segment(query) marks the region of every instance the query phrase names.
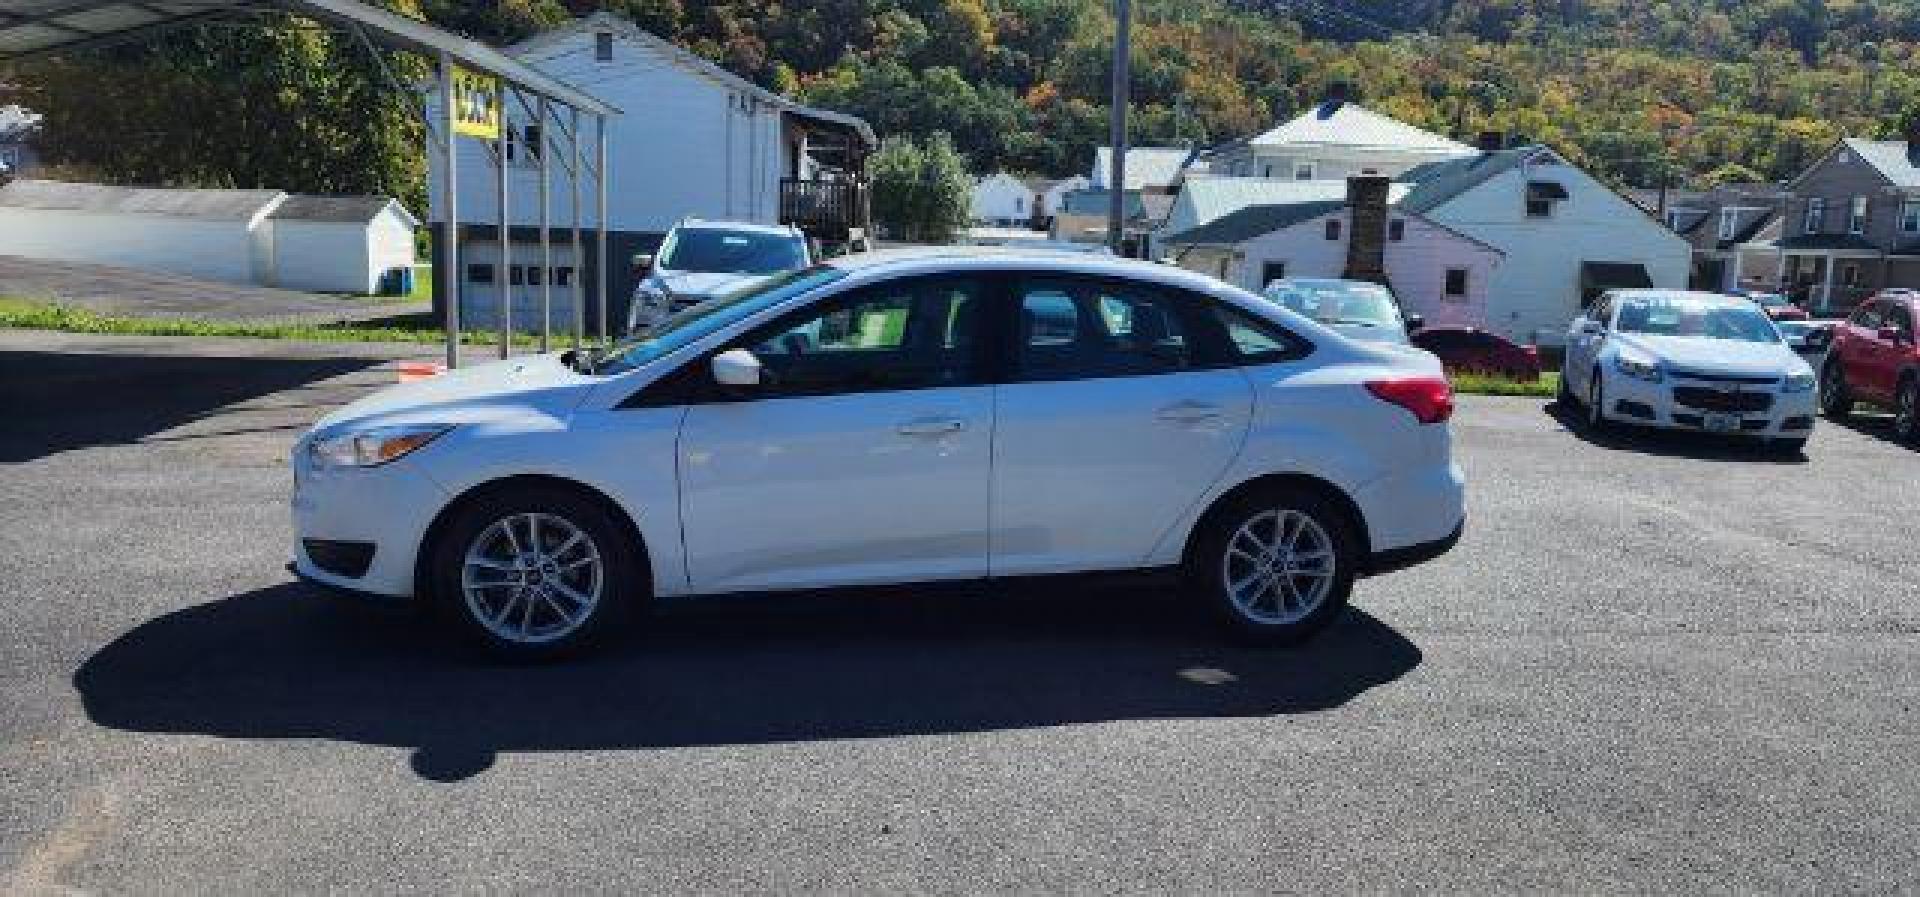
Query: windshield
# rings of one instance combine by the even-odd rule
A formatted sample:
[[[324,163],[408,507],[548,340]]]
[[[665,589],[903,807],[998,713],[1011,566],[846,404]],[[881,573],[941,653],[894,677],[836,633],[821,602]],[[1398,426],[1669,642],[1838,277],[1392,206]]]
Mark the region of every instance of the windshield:
[[[704,273],[767,274],[800,268],[806,264],[802,241],[791,235],[703,228],[675,229],[662,251],[657,265],[666,270]]]
[[[1618,332],[1752,342],[1778,342],[1782,339],[1770,319],[1755,306],[1721,300],[1680,296],[1624,297],[1618,305],[1614,327]]]
[[[604,374],[618,373],[633,369],[664,356],[764,309],[845,277],[844,271],[827,265],[790,272],[687,308],[670,316],[644,334],[615,343],[595,361],[594,372]]]
[[[1304,316],[1326,325],[1385,327],[1397,327],[1401,324],[1397,308],[1389,291],[1375,284],[1338,282],[1318,283],[1280,282],[1267,289],[1266,298]]]

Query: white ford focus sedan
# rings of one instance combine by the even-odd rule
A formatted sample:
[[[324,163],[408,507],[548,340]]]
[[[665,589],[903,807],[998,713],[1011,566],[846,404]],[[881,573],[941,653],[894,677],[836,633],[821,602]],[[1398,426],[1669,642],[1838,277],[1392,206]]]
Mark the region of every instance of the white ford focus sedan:
[[[1349,340],[1254,295],[1178,268],[1096,256],[954,250],[863,254],[793,272],[676,314],[644,337],[597,351],[531,356],[459,370],[382,391],[327,415],[294,448],[295,571],[305,579],[340,589],[430,602],[483,645],[508,656],[540,657],[578,648],[650,598],[1101,571],[1177,569],[1193,599],[1245,636],[1282,643],[1309,636],[1341,612],[1355,578],[1424,561],[1450,549],[1463,527],[1463,478],[1450,453],[1451,391],[1432,355]]]
[[[1784,453],[1800,453],[1811,435],[1815,416],[1815,374],[1756,303],[1747,299],[1700,292],[1650,289],[1608,291],[1570,325],[1559,388],[1563,406],[1579,400],[1591,428],[1604,428],[1616,422],[1762,438]]]

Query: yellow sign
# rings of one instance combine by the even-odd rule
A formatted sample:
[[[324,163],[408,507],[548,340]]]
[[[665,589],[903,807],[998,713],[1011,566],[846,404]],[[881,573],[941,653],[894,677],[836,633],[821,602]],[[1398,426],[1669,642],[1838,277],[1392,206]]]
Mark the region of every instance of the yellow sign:
[[[492,140],[499,139],[501,131],[502,94],[500,81],[496,78],[455,67],[453,72],[454,129],[456,134]]]

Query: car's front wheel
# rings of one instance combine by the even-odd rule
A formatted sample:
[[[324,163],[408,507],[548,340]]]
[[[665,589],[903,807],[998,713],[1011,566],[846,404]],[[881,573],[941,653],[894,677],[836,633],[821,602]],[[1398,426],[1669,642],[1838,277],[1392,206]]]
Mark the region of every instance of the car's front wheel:
[[[1212,608],[1218,618],[1239,636],[1267,644],[1292,644],[1308,638],[1336,618],[1346,605],[1359,561],[1359,540],[1346,513],[1324,497],[1309,490],[1274,488],[1243,495],[1210,517],[1187,562],[1188,589]]]
[[[1896,392],[1894,407],[1894,416],[1893,427],[1896,438],[1905,443],[1910,444],[1920,443],[1920,376],[1909,375],[1901,383]]]
[[[1590,375],[1586,406],[1588,430],[1597,433],[1604,432],[1610,428],[1612,422],[1605,414],[1603,379],[1601,371],[1596,368]]]
[[[550,658],[581,649],[599,637],[645,587],[637,552],[623,525],[599,502],[565,489],[535,487],[485,495],[457,512],[438,542],[432,561],[436,599],[462,632],[491,653],[510,659],[533,660]]]
[[[1838,359],[1831,359],[1823,366],[1819,383],[1819,402],[1823,414],[1832,420],[1844,420],[1851,415],[1855,401],[1845,380],[1844,367]]]

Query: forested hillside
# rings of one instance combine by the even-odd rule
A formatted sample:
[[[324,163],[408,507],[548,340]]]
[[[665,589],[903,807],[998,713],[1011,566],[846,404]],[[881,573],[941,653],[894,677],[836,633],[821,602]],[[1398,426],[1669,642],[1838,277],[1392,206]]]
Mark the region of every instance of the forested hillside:
[[[1369,106],[1436,131],[1463,135],[1494,128],[1550,142],[1606,176],[1624,184],[1788,177],[1839,134],[1887,135],[1920,106],[1920,0],[1381,0],[1136,0],[1133,130],[1136,141],[1215,141],[1254,133],[1309,106],[1335,79],[1350,82]],[[610,0],[611,7],[747,77],[815,103],[863,115],[882,133],[948,131],[975,168],[1058,174],[1085,169],[1104,138],[1111,18],[1104,0]],[[379,189],[419,196],[418,130],[359,46],[312,29],[246,30],[228,27],[183,32],[147,47],[114,50],[14,73],[30,104],[47,111],[48,148],[55,157],[111,178],[151,182],[263,184],[310,190]],[[585,0],[394,0],[401,9],[490,41],[509,42],[602,4]]]

